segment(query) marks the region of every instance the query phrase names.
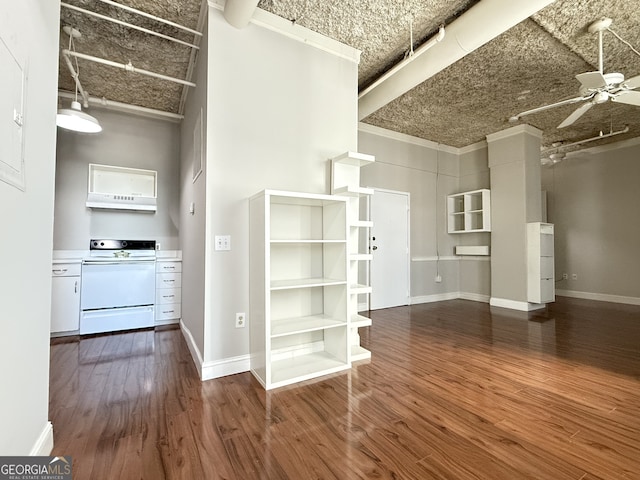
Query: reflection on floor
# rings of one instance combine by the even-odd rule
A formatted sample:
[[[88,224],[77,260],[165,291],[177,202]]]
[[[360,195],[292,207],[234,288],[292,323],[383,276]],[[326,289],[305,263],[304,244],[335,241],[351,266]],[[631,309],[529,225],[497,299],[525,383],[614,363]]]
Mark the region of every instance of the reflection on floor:
[[[356,364],[350,371],[265,393],[248,372],[201,383],[179,330],[145,331],[92,337],[69,343],[55,343],[51,349],[51,419],[54,425],[55,455],[72,455],[75,479],[145,478],[214,479],[402,478],[407,479],[637,479],[640,463],[640,307],[563,298],[541,313],[523,314],[470,301],[457,300],[370,312],[374,325],[361,330],[362,344],[374,353],[370,362]]]

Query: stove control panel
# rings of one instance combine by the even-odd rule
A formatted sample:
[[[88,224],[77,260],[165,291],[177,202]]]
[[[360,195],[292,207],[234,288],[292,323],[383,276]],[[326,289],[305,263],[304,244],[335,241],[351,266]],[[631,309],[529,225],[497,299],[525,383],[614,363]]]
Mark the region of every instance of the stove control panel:
[[[156,244],[155,240],[125,240],[103,239],[92,239],[90,242],[90,250],[156,250]]]

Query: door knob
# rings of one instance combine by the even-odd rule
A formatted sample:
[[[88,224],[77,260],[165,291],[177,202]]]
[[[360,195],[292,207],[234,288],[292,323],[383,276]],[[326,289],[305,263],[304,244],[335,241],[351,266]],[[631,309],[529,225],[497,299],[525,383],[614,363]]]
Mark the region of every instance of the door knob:
[[[373,246],[372,249],[372,250],[376,250],[379,248],[377,246]]]

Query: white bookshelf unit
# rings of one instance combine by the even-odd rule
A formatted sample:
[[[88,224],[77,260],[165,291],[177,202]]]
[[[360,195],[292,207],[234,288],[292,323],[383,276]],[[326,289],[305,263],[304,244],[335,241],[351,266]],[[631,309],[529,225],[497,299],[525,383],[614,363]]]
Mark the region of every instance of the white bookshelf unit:
[[[491,232],[490,189],[481,189],[450,195],[447,198],[447,215],[448,233]]]
[[[371,286],[367,283],[360,283],[364,277],[368,278],[369,266],[372,256],[368,250],[370,231],[373,224],[366,216],[367,208],[361,201],[366,199],[373,194],[373,189],[360,186],[360,168],[375,162],[375,156],[356,152],[347,152],[331,160],[331,170],[332,176],[331,193],[349,196],[348,209],[348,237],[349,267],[348,271],[349,291],[348,308],[351,332],[351,361],[365,360],[371,357],[371,352],[361,347],[358,328],[371,326],[371,319],[358,313],[359,296],[371,294]]]
[[[351,364],[347,294],[348,282],[347,207],[348,197],[266,190],[250,198],[250,341],[252,373],[267,390],[350,368]]]
[[[527,280],[528,298],[528,302],[539,304],[555,302],[554,248],[554,224],[538,222],[527,223],[527,268],[528,276]]]

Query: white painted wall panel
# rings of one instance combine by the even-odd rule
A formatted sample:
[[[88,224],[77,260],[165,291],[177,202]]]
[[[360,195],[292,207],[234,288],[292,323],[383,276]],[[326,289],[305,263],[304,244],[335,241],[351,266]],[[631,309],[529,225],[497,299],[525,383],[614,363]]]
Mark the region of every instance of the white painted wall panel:
[[[0,455],[48,454],[53,441],[48,422],[49,342],[51,294],[51,272],[56,129],[55,123],[58,56],[59,21],[59,1],[22,0],[0,8],[0,35],[23,53],[28,66],[24,118],[25,191],[20,190],[4,182],[0,182],[0,261],[2,265],[0,315],[2,330],[0,337],[0,377],[2,381],[2,394],[0,398]],[[0,141],[5,142],[8,131],[0,130]],[[4,87],[4,76],[0,73],[0,86]]]
[[[357,147],[357,64],[253,24],[242,30],[235,29],[225,22],[218,10],[212,10],[209,15],[209,64],[207,177],[206,182],[208,207],[205,219],[213,235],[231,235],[231,251],[221,252],[207,249],[205,276],[211,279],[205,294],[210,310],[207,314],[205,362],[249,354],[249,329],[235,329],[235,312],[247,312],[250,323],[248,291],[249,244],[248,198],[266,188],[328,194],[330,166],[327,159]]]

